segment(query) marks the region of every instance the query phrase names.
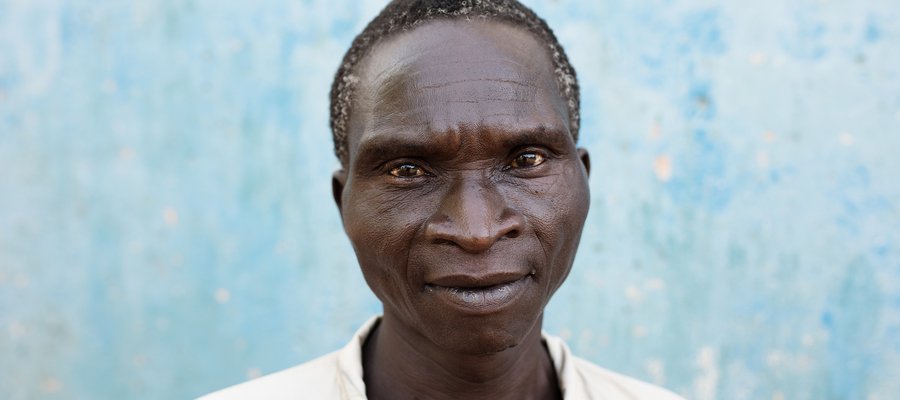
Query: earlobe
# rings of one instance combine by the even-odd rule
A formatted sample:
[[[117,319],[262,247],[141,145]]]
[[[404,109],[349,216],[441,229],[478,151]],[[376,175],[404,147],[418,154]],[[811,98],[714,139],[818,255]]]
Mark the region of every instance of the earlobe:
[[[577,150],[579,158],[585,169],[586,175],[590,176],[590,168],[591,166],[590,161],[590,157],[588,151],[584,148],[578,148]]]
[[[339,212],[342,221],[343,223],[342,202],[342,196],[346,181],[347,176],[345,170],[342,168],[335,171],[332,177],[332,192],[334,200]]]

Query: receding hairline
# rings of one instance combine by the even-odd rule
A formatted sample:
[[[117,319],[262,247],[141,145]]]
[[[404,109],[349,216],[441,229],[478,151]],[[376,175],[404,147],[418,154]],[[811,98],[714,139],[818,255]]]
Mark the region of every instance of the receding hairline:
[[[535,40],[545,48],[550,57],[558,89],[566,106],[569,130],[574,140],[577,141],[580,127],[580,93],[576,75],[563,48],[546,22],[527,7],[515,0],[394,0],[381,11],[356,38],[344,57],[343,61],[336,74],[331,91],[331,124],[336,154],[343,165],[347,165],[347,134],[350,115],[354,108],[355,90],[360,80],[358,69],[361,63],[385,41],[397,35],[413,31],[432,22],[475,19],[495,23],[504,23],[532,35]]]
[[[358,84],[365,80],[369,82],[377,82],[381,76],[369,76],[366,72],[372,69],[374,60],[378,60],[375,55],[391,48],[404,40],[417,36],[421,36],[422,30],[433,29],[441,27],[459,27],[456,31],[463,34],[476,31],[485,26],[504,28],[493,33],[500,33],[510,39],[521,39],[528,37],[534,46],[527,50],[541,53],[545,58],[546,72],[552,75],[554,71],[552,59],[547,48],[539,37],[529,30],[504,20],[487,19],[439,18],[427,21],[408,30],[397,32],[384,38],[370,48],[357,62],[354,75],[359,79]],[[402,65],[404,60],[390,59],[390,64]],[[384,73],[388,72],[388,68],[380,68]],[[480,33],[472,33],[471,36],[476,36]],[[413,54],[410,58],[417,56]]]
[[[370,51],[359,60],[356,69],[357,84],[354,89],[355,95],[351,103],[353,113],[349,116],[346,141],[349,155],[351,132],[364,129],[360,119],[363,110],[367,110],[363,99],[371,100],[384,95],[385,89],[402,83],[394,80],[404,79],[413,71],[424,66],[422,54],[415,49],[416,43],[426,43],[424,49],[431,49],[430,45],[434,43],[434,37],[422,30],[449,28],[474,40],[485,40],[500,43],[501,51],[527,54],[531,60],[543,66],[534,71],[538,80],[552,87],[559,100],[559,109],[565,121],[569,121],[570,117],[565,99],[558,90],[552,59],[539,37],[528,30],[502,20],[435,19],[419,25],[412,29],[384,38],[380,43],[373,45]],[[523,39],[531,42],[514,50],[502,45],[504,39],[515,40],[522,43]],[[525,64],[512,61],[513,57],[509,57],[483,60],[492,63],[510,63],[518,67]],[[385,53],[395,53],[398,49],[409,56],[400,59],[393,57],[378,57]],[[486,40],[480,30],[492,36]],[[490,30],[479,28],[490,25]],[[494,30],[498,26],[502,26],[502,30]],[[570,129],[567,123],[566,130]]]

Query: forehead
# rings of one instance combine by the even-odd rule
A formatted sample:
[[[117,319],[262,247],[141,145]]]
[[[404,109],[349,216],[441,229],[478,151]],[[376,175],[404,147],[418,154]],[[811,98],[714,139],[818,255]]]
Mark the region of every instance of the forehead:
[[[359,143],[380,136],[418,136],[465,131],[486,133],[493,132],[552,130],[568,132],[567,109],[556,82],[556,77],[547,47],[527,30],[503,22],[480,20],[443,20],[431,21],[410,31],[395,35],[376,45],[358,69],[359,81],[348,133],[348,142],[351,160]]]

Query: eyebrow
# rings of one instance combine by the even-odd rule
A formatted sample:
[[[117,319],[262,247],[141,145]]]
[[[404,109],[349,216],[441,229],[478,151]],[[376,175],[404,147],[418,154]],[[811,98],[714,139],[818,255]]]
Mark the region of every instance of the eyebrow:
[[[357,163],[365,169],[379,167],[382,162],[401,157],[421,158],[430,159],[457,152],[458,148],[449,149],[447,146],[431,144],[427,141],[410,136],[418,136],[401,133],[392,133],[385,133],[365,138],[359,144],[357,151]],[[545,146],[557,153],[565,153],[569,145],[570,136],[568,129],[542,126],[514,131],[501,131],[501,138],[490,146],[498,147],[506,151],[530,145],[538,145]],[[440,135],[443,133],[426,133],[426,135]]]
[[[571,137],[567,129],[553,128],[542,126],[539,127],[520,131],[507,135],[501,140],[501,144],[504,148],[511,149],[535,144],[548,145],[553,151],[561,152],[567,147],[568,143],[567,139]]]
[[[367,168],[388,160],[401,157],[432,157],[445,150],[439,146],[433,146],[427,145],[424,141],[410,138],[402,134],[388,134],[390,133],[364,139],[360,142],[357,151],[357,163]]]

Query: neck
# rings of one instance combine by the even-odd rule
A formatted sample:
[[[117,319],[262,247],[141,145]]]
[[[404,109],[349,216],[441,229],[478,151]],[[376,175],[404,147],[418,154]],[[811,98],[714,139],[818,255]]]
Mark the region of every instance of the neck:
[[[367,397],[371,400],[417,398],[442,399],[561,399],[554,367],[540,336],[541,323],[540,319],[519,345],[499,352],[485,355],[467,355],[440,348],[421,336],[402,334],[395,320],[386,315],[378,326],[370,335],[363,348],[363,363]]]

